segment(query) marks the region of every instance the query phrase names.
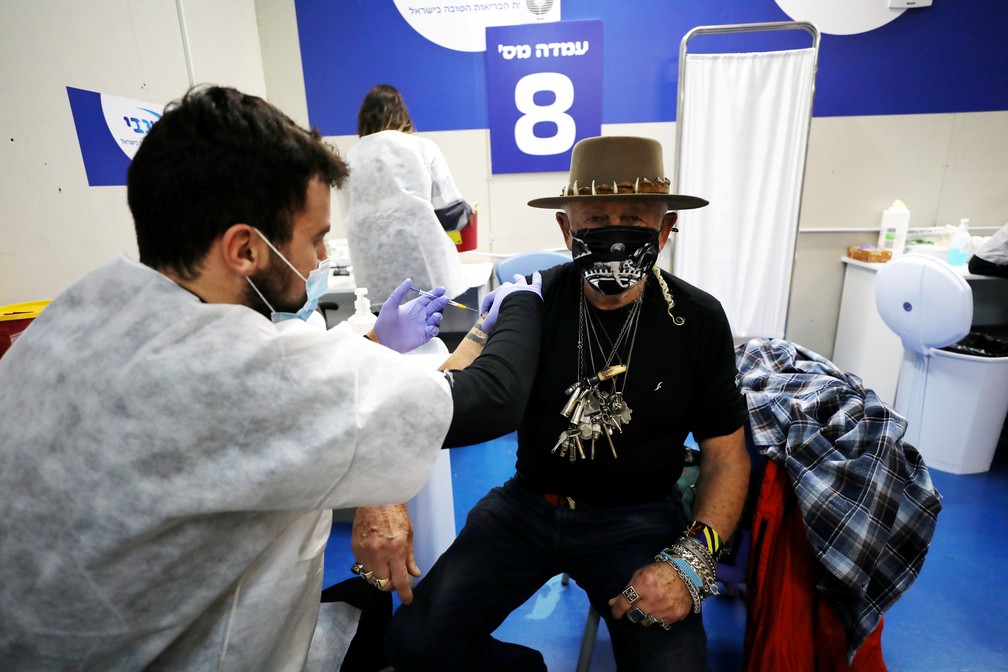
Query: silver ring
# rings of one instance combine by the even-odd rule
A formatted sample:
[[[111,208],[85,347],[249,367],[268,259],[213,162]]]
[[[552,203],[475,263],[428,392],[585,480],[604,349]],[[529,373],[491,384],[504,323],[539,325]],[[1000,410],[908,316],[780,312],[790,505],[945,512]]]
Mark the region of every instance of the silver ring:
[[[633,586],[630,585],[622,591],[622,594],[629,604],[632,605],[638,600],[640,599]]]
[[[661,623],[661,621],[652,615],[647,613],[641,623],[645,627],[649,627],[657,623]]]
[[[355,562],[351,568],[350,571],[355,574],[359,575],[363,569],[363,565],[359,562]]]
[[[641,622],[647,615],[640,609],[635,607],[630,610],[626,614],[629,621],[636,624]]]
[[[672,624],[667,624],[663,622],[663,621],[659,619],[659,623],[663,629],[667,631],[671,629],[672,628]]]
[[[361,571],[360,576],[366,580],[366,581],[371,582],[373,578],[373,573],[372,571],[368,571],[366,572],[362,572]]]
[[[384,590],[385,586],[389,584],[391,580],[390,578],[381,579],[376,577],[372,577],[370,581],[374,586],[380,590]]]

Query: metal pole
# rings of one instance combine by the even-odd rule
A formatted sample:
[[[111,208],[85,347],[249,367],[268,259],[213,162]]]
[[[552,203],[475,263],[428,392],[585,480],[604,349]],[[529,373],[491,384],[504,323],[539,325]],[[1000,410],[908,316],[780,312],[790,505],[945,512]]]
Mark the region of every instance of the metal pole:
[[[190,46],[189,41],[188,32],[183,5],[183,0],[176,0],[177,13],[180,26],[181,36],[186,63],[189,85],[191,88],[195,83],[195,77]]]

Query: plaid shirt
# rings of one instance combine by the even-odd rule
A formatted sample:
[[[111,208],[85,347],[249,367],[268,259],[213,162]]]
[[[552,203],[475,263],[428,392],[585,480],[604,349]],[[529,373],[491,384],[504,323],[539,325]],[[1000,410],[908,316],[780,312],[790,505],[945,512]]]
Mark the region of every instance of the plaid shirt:
[[[753,440],[758,451],[785,468],[800,505],[810,548],[827,572],[818,587],[845,626],[849,659],[879,623],[883,613],[897,601],[918,576],[934,532],[941,501],[918,450],[902,441],[907,421],[883,403],[858,377],[842,372],[827,359],[784,340],[758,338],[736,348],[736,359],[749,411]]]

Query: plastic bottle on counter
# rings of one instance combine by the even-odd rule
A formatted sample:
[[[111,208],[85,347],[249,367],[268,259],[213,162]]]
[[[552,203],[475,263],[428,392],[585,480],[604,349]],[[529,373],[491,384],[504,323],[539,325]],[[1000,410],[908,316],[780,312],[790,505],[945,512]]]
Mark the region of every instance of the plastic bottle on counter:
[[[373,328],[377,318],[371,311],[369,299],[367,297],[368,289],[361,287],[355,288],[355,313],[347,319],[348,325],[357,333],[361,335],[365,335]]]
[[[969,220],[964,218],[960,220],[959,226],[955,233],[951,236],[949,248],[947,255],[947,262],[953,266],[961,266],[967,263],[969,256],[969,249],[971,242],[971,238],[968,227]]]
[[[892,257],[897,257],[903,254],[905,249],[910,216],[910,212],[904,203],[897,199],[882,214],[879,237],[877,247],[881,249],[888,249],[892,251]]]

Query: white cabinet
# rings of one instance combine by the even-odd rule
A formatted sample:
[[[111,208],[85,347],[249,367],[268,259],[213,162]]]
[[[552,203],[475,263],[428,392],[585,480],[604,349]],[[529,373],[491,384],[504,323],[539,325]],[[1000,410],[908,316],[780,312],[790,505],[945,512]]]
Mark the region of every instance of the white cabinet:
[[[903,348],[900,338],[884,323],[877,310],[875,299],[874,284],[876,271],[883,264],[863,262],[844,257],[842,261],[846,265],[841,303],[832,360],[838,368],[861,378],[866,388],[873,389],[883,402],[892,405],[894,401]]]

